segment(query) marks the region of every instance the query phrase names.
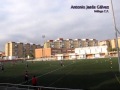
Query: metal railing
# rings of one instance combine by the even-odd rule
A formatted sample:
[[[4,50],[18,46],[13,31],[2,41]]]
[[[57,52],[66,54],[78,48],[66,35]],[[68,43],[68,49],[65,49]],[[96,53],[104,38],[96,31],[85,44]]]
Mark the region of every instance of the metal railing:
[[[75,89],[67,88],[63,88],[51,87],[39,86],[25,85],[18,84],[6,83],[0,83],[0,86],[4,86],[6,89],[4,90],[10,90],[7,88],[13,87],[18,88],[22,88],[23,90],[23,88],[27,90],[35,90],[33,89],[38,90],[84,90],[82,89]]]

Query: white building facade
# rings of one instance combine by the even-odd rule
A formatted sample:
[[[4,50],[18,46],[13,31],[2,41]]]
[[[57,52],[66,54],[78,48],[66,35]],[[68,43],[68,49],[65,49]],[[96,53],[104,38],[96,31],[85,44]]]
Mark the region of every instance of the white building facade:
[[[75,48],[75,50],[76,58],[79,59],[84,59],[97,58],[104,58],[107,54],[108,56],[107,46],[92,46],[94,47],[89,47]]]

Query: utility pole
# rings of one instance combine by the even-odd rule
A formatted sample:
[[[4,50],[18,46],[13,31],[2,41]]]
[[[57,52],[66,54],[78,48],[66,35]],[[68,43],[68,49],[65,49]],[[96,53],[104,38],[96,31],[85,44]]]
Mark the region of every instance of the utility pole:
[[[118,39],[118,32],[116,24],[115,16],[113,6],[112,0],[111,0],[112,12],[113,16],[113,20],[115,31],[116,42],[116,46],[118,55],[118,59],[119,71],[120,73],[120,56],[119,52]]]

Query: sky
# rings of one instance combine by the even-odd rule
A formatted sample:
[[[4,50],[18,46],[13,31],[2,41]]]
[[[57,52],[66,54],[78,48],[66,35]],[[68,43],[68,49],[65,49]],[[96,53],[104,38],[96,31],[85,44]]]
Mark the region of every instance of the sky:
[[[58,38],[71,39],[77,39],[75,38],[84,39],[86,38],[91,39],[103,40],[115,38],[115,32],[114,28],[112,12],[111,5],[111,0],[0,0],[0,51],[4,51],[5,43],[6,43],[10,41],[28,43],[41,44],[46,40],[54,40]],[[72,9],[71,6],[92,6],[92,5],[97,7],[98,5],[109,6],[109,9],[100,9],[103,10],[107,10],[110,12],[104,13],[95,13],[94,10],[96,9]],[[119,5],[120,1],[118,0],[112,0],[113,4],[116,22],[116,25],[119,31],[120,28],[120,10]],[[43,35],[45,35],[45,38],[42,38]]]

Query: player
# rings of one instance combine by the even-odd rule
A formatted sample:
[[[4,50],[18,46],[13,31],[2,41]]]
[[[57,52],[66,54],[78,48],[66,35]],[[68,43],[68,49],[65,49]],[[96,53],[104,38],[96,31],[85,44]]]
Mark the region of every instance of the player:
[[[4,66],[2,62],[1,65],[1,70],[4,71]]]
[[[26,61],[26,68],[28,68],[28,63]]]
[[[25,74],[25,82],[27,83],[29,78],[28,73],[28,71],[26,71]]]
[[[37,85],[37,79],[35,75],[32,77],[32,85],[35,86]]]
[[[62,67],[63,65],[63,63],[61,59],[60,63]]]

